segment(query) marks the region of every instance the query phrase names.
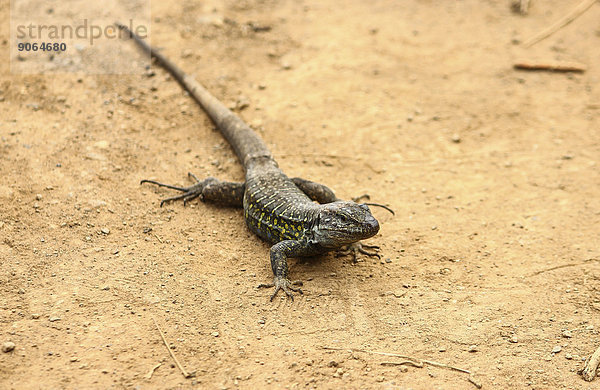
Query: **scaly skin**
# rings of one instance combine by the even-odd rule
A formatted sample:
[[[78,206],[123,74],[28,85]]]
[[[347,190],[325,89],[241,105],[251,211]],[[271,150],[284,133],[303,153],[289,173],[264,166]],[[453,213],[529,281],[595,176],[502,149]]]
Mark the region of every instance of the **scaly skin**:
[[[161,206],[168,201],[181,199],[185,202],[198,197],[203,201],[232,206],[243,207],[245,220],[249,229],[264,240],[273,244],[269,251],[274,278],[273,284],[263,284],[258,287],[275,287],[271,301],[281,289],[293,300],[293,292],[303,292],[298,288],[292,286],[298,283],[289,281],[287,258],[317,255],[353,244],[354,255],[358,252],[378,256],[362,249],[358,241],[374,236],[379,230],[379,224],[365,204],[339,200],[329,188],[321,184],[298,178],[290,179],[279,169],[270,152],[260,137],[232,112],[223,105],[191,77],[185,74],[175,65],[124,26],[118,24],[119,28],[125,31],[187,90],[203,108],[231,145],[245,169],[245,183],[222,182],[212,177],[201,181],[191,174],[197,183],[189,187],[178,187],[147,180],[142,181],[181,191],[181,195],[163,200]]]

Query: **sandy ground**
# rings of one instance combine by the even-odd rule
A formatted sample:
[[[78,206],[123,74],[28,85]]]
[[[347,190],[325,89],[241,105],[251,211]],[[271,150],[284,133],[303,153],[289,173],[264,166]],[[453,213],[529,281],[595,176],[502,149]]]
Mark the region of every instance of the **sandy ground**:
[[[239,210],[198,203],[158,205],[171,191],[138,185],[144,177],[185,185],[187,173],[242,181],[243,172],[232,151],[195,103],[158,67],[153,75],[10,75],[8,61],[3,61],[0,79],[0,343],[14,342],[14,351],[0,354],[0,389],[215,388],[300,388],[475,389],[467,374],[442,368],[381,365],[403,359],[352,351],[348,348],[399,353],[471,370],[483,388],[598,389],[598,381],[587,383],[577,373],[583,358],[600,346],[600,170],[600,34],[598,5],[556,34],[526,50],[520,43],[568,12],[577,1],[533,1],[529,16],[513,14],[508,1],[348,1],[249,1],[240,2],[152,2],[152,41],[228,105],[245,107],[239,114],[263,136],[285,172],[327,184],[345,199],[364,194],[395,209],[396,216],[375,208],[382,230],[367,243],[381,245],[382,260],[364,259],[355,266],[349,257],[326,256],[291,261],[292,278],[303,280],[305,293],[292,303],[281,296],[269,303],[270,291],[255,288],[271,279],[267,245],[248,232]],[[583,74],[514,71],[511,64],[519,57],[579,61],[589,66]],[[195,378],[184,379],[163,344],[153,319],[160,325],[174,353]],[[8,3],[2,2],[0,40],[3,57],[8,58]]]

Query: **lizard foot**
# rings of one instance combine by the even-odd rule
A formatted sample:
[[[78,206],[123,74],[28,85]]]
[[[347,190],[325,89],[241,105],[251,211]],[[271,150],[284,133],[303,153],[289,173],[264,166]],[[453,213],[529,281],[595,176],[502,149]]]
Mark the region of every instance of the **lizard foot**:
[[[192,178],[197,182],[193,185],[188,187],[180,187],[166,184],[162,183],[152,180],[142,180],[139,184],[148,183],[154,184],[160,187],[164,187],[172,189],[183,192],[183,194],[161,200],[160,207],[161,207],[166,203],[172,201],[183,200],[184,207],[187,202],[192,200],[202,195],[204,188],[209,184],[217,179],[210,178],[203,181],[200,181],[195,175],[190,172],[187,176]]]
[[[358,242],[348,245],[346,249],[338,251],[335,256],[339,257],[348,255],[352,255],[353,263],[358,263],[359,253],[371,257],[376,257],[379,259],[382,257],[377,252],[380,248],[380,246],[363,244]],[[369,249],[375,250],[373,252],[366,250]]]
[[[271,288],[275,287],[275,292],[270,296],[270,301],[273,301],[274,298],[280,290],[283,290],[288,297],[293,301],[294,299],[292,291],[294,292],[298,292],[303,295],[303,291],[299,288],[293,287],[291,286],[296,285],[302,286],[300,285],[304,284],[300,281],[291,281],[286,278],[280,277],[275,277],[273,283],[267,284],[261,284],[256,287],[261,288]]]

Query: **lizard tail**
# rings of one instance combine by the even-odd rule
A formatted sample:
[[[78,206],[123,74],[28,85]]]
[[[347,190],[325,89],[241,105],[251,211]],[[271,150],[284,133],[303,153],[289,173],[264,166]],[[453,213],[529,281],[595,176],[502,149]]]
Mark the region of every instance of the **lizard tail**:
[[[127,33],[142,49],[157,61],[159,65],[169,72],[179,83],[184,89],[188,91],[208,115],[232,147],[246,170],[251,160],[257,158],[265,158],[273,160],[271,153],[261,138],[246,124],[236,115],[219,101],[191,76],[186,74],[176,65],[150,45],[142,38],[133,32],[125,25],[117,22],[116,26]]]

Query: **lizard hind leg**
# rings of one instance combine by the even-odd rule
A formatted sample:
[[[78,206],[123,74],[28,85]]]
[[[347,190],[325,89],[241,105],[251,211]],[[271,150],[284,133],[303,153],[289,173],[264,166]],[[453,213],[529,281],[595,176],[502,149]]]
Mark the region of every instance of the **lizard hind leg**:
[[[164,199],[160,202],[161,208],[165,203],[178,200],[183,200],[184,207],[187,202],[199,197],[202,201],[220,204],[225,206],[242,207],[243,201],[243,196],[245,188],[245,183],[222,182],[215,178],[211,177],[200,181],[194,174],[188,172],[188,177],[195,179],[195,184],[188,187],[181,187],[162,183],[152,180],[142,180],[139,184],[148,183],[182,192],[182,194]]]
[[[304,179],[296,177],[291,179],[294,184],[312,200],[322,204],[331,203],[340,200],[330,188],[322,184]],[[367,193],[352,199],[354,202],[383,208],[395,216],[395,212],[389,207],[383,204],[368,202],[360,202],[361,199],[368,199],[369,201],[370,197]]]
[[[321,204],[331,203],[339,200],[336,196],[334,192],[328,187],[322,184],[304,179],[296,177],[295,178],[291,178],[292,182],[313,201],[316,201]]]

